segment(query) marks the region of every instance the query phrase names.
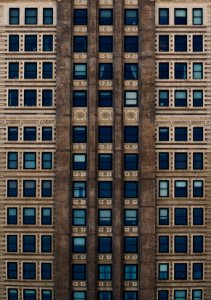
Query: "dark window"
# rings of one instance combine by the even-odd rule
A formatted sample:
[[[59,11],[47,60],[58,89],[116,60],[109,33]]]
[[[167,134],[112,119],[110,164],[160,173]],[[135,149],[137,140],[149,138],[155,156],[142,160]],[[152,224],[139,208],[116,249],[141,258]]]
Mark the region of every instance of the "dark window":
[[[107,91],[99,91],[99,107],[112,107],[113,99],[113,95],[112,91],[111,91],[105,90]]]
[[[159,63],[159,79],[169,79],[169,63]]]
[[[18,51],[19,51],[19,35],[9,35],[9,51],[15,51],[13,52]]]
[[[138,80],[138,64],[134,63],[125,63],[124,66],[124,79],[127,80]]]
[[[26,235],[24,236],[23,237],[23,252],[35,252],[36,250],[36,237],[33,235]]]
[[[9,90],[8,93],[8,106],[18,106],[19,102],[19,91],[17,90]]]
[[[74,9],[74,25],[87,25],[87,9]]]
[[[111,198],[112,196],[112,181],[101,181],[99,182],[98,183],[98,197],[101,198]]]
[[[100,9],[99,12],[99,25],[113,25],[113,10],[111,9]]]
[[[201,8],[194,8],[193,11],[193,25],[203,25],[203,9]]]
[[[175,141],[187,141],[188,136],[187,135],[187,128],[185,127],[175,127]]]
[[[174,242],[175,244],[175,253],[187,253],[187,244],[188,240],[186,236],[175,236]]]
[[[26,225],[32,225],[36,224],[36,212],[35,208],[24,208],[23,211],[23,224]]]
[[[41,191],[41,196],[44,197],[52,197],[52,181],[50,180],[42,180]]]
[[[52,237],[48,235],[44,235],[42,236],[41,237],[41,252],[44,253],[50,253],[52,250],[52,245],[51,247],[52,241]]]
[[[124,267],[124,280],[135,281],[133,280],[138,280],[138,265],[132,264],[125,264]]]
[[[36,106],[37,104],[37,91],[35,90],[24,90],[24,106]]]
[[[43,35],[43,51],[49,51],[47,52],[53,51],[53,35]]]
[[[52,300],[52,291],[50,290],[42,290],[42,300]]]
[[[138,36],[125,36],[124,39],[124,51],[127,52],[138,52]]]
[[[138,170],[138,154],[125,154],[124,157],[124,170]]]
[[[43,11],[43,24],[46,25],[52,25],[53,23],[53,8],[44,8]]]
[[[125,9],[124,24],[125,25],[138,25],[138,10],[136,9]]]
[[[187,217],[187,208],[175,208],[175,225],[186,225],[188,224]]]
[[[76,143],[86,143],[87,141],[87,127],[85,126],[74,126],[73,129],[73,142]]]
[[[52,223],[52,209],[50,208],[42,208],[41,213],[41,221],[42,225],[51,225]]]
[[[18,167],[18,152],[8,152],[8,153],[7,157],[8,161],[7,163],[8,169],[17,169]]]
[[[101,264],[99,265],[98,266],[98,280],[102,280],[103,281],[108,280],[112,280],[112,266],[109,264]]]
[[[175,263],[174,266],[174,279],[177,280],[186,280],[187,278],[187,264],[185,263]]]
[[[74,52],[87,52],[87,36],[74,36],[73,47],[74,45]]]
[[[17,197],[18,193],[18,184],[17,180],[8,180],[7,183],[7,197]]]
[[[187,91],[185,90],[176,90],[175,93],[175,107],[186,107],[187,105]]]
[[[19,17],[20,9],[18,8],[10,8],[9,11],[9,24],[12,25],[18,25],[19,23]]]
[[[52,169],[52,153],[50,152],[46,152],[42,153],[42,169]]]
[[[124,96],[124,106],[127,107],[134,107],[138,106],[138,91],[125,91]]]
[[[86,292],[82,291],[76,291],[78,292],[73,292],[73,300],[86,300]]]
[[[203,236],[197,235],[198,236],[193,236],[193,252],[196,253],[203,253],[203,250],[204,246],[203,248],[204,241]]]
[[[203,213],[203,208],[193,208],[193,225],[203,225],[204,221],[202,220],[204,220]]]
[[[72,216],[72,225],[75,226],[86,226],[86,210],[84,209],[73,209]]]
[[[23,279],[36,279],[36,264],[34,263],[23,263]]]
[[[51,263],[41,263],[41,279],[46,280],[50,280],[52,277],[52,267]]]
[[[179,152],[175,153],[175,168],[176,170],[187,169],[187,153],[177,153]]]
[[[159,236],[159,253],[169,253],[169,236]]]
[[[138,300],[138,292],[136,291],[126,291],[128,292],[124,292],[124,300]]]
[[[112,300],[112,292],[108,291],[100,291],[102,292],[98,292],[98,300]]]
[[[169,105],[169,91],[167,90],[160,90],[159,93],[159,106],[162,107],[168,107]]]
[[[86,107],[87,105],[87,91],[83,91],[82,90],[78,91],[73,91],[73,106],[76,107]]]
[[[86,181],[74,181],[73,184],[73,197],[76,198],[86,198],[87,188],[87,186]]]
[[[113,36],[100,36],[99,39],[99,52],[112,52],[113,50]]]
[[[34,52],[32,51],[37,51],[37,35],[25,35],[25,51]]]
[[[203,294],[202,290],[196,289],[198,290],[192,290],[192,300],[202,300],[203,298],[202,299]]]
[[[99,126],[98,129],[98,142],[101,143],[112,143],[112,126]]]
[[[137,253],[138,251],[138,238],[136,237],[124,237],[124,253]]]
[[[179,9],[175,9],[174,12],[174,19],[175,25],[187,25],[187,9],[183,9],[177,8]]]
[[[194,79],[198,80],[203,79],[203,63],[193,63],[193,79]]]
[[[24,180],[23,183],[23,196],[26,197],[36,197],[36,181],[34,180]]]
[[[36,141],[36,127],[24,127],[24,141]]]
[[[52,141],[52,127],[42,127],[42,141]]]
[[[25,152],[24,155],[23,164],[23,168],[26,169],[35,169],[36,167],[36,153],[34,152]]]
[[[53,63],[49,62],[43,62],[42,71],[42,78],[45,79],[52,79],[53,77]]]
[[[17,223],[17,208],[7,208],[7,224],[12,225],[18,224]]]
[[[26,62],[25,64],[24,62],[24,78],[27,79],[37,79],[37,63],[32,62],[28,63],[30,62]]]
[[[86,280],[86,265],[84,264],[73,264],[72,267],[72,279],[75,280]]]
[[[193,141],[203,141],[203,127],[194,127],[193,130]]]
[[[16,279],[18,278],[17,271],[17,263],[15,262],[8,262],[7,265],[7,278],[10,279]]]
[[[112,80],[113,78],[113,64],[111,63],[100,63],[99,66],[99,80]]]
[[[159,211],[159,225],[169,225],[169,209],[167,208],[160,208]]]
[[[112,226],[112,210],[111,210],[102,209],[98,210],[98,225],[101,226]]]
[[[159,169],[164,170],[168,170],[169,168],[169,153],[167,152],[160,152],[159,155]]]
[[[193,263],[193,280],[202,280],[203,278],[203,264],[201,263]]]
[[[193,93],[193,106],[195,107],[199,107],[203,106],[203,91],[201,90],[194,90]]]
[[[26,8],[25,11],[25,24],[30,25],[36,25],[37,23],[37,8]]]
[[[138,224],[138,211],[136,210],[129,209],[125,209],[124,212],[124,226],[137,226]]]
[[[24,297],[24,299],[22,300],[36,300],[36,290],[28,289],[24,289],[23,293]]]
[[[138,143],[138,126],[125,126],[124,129],[124,143]]]
[[[8,235],[7,238],[7,252],[17,252],[17,235]]]
[[[158,293],[158,300],[168,300],[169,298],[169,292],[166,290],[159,290]]]
[[[203,197],[203,181],[201,180],[194,180],[193,183],[193,197]]]
[[[78,64],[74,64],[73,79],[76,80],[86,80],[87,78],[87,64],[84,64],[80,63],[82,64],[76,63]]]
[[[8,141],[18,141],[18,127],[8,127]]]
[[[159,11],[159,25],[169,25],[169,9],[167,8],[160,8]]]
[[[7,292],[8,296],[8,300],[18,300],[18,289],[10,288],[6,291],[9,291]]]
[[[168,280],[169,278],[169,265],[170,264],[162,263],[157,266],[159,266],[159,270],[158,279],[161,280]]]
[[[187,52],[187,35],[175,35],[175,47],[174,51],[177,52]]]
[[[169,35],[159,35],[159,51],[162,52],[168,52],[169,50]]]
[[[98,170],[112,170],[112,154],[98,154]]]
[[[136,182],[130,181],[125,181],[124,184],[124,198],[137,198],[138,196],[138,182],[134,181]]]
[[[175,79],[187,79],[187,63],[175,63]]]
[[[9,62],[9,71],[8,78],[11,79],[18,79],[19,77],[19,64],[17,61],[17,63],[15,62],[11,63],[13,62]]]
[[[193,52],[202,52],[203,50],[203,35],[193,35]]]
[[[160,127],[159,130],[159,141],[169,141],[169,128],[167,127]]]
[[[203,168],[203,153],[193,153],[193,169],[196,170],[202,170]]]
[[[73,237],[72,240],[72,252],[75,253],[86,253],[86,237],[81,237],[82,236],[78,237]]]
[[[86,170],[87,168],[86,158],[86,154],[73,154],[73,170]]]
[[[42,106],[52,106],[53,96],[52,90],[42,90]]]

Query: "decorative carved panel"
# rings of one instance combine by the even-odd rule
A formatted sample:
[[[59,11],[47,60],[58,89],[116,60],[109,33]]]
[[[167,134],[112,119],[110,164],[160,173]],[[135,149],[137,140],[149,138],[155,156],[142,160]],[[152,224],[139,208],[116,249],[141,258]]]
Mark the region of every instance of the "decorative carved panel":
[[[76,122],[87,121],[87,109],[78,109],[74,108],[72,109],[73,115],[73,120]]]
[[[99,108],[98,111],[98,120],[101,121],[112,121],[113,117],[113,110],[108,108],[109,109],[105,109]]]
[[[134,121],[138,122],[139,120],[139,110],[137,109],[124,109],[124,121],[127,122]]]

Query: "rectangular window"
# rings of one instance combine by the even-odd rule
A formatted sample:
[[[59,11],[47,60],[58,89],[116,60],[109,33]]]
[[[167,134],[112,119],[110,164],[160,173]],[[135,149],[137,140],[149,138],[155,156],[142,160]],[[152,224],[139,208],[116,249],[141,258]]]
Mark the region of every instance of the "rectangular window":
[[[100,63],[99,66],[99,80],[112,80],[113,78],[113,64],[111,63]]]
[[[24,154],[24,158],[23,165],[24,169],[36,169],[36,153],[34,152],[25,152]]]
[[[167,90],[159,90],[159,106],[162,107],[168,107],[169,105],[169,91]]]
[[[36,181],[34,180],[23,180],[23,196],[26,197],[36,197]]]
[[[169,128],[167,127],[160,127],[159,130],[159,141],[169,141]]]
[[[159,225],[169,225],[169,209],[167,208],[160,208],[159,211]]]
[[[42,180],[41,191],[41,196],[44,197],[52,197],[52,181],[50,180]]]
[[[159,197],[169,197],[169,181],[167,180],[159,180]]]
[[[177,52],[187,52],[187,35],[175,35],[174,45],[175,47],[174,51]]]
[[[41,224],[44,225],[51,225],[52,223],[52,209],[47,207],[48,208],[42,208],[41,213]]]
[[[7,165],[8,169],[17,169],[18,167],[18,152],[8,152],[7,157]]]
[[[9,11],[9,24],[12,25],[19,25],[19,21],[20,15],[19,17],[20,13],[20,9],[18,8],[10,8]]]
[[[42,154],[42,169],[52,169],[53,165],[52,154],[51,152],[45,152],[43,153]]]
[[[37,35],[25,35],[25,51],[30,52],[37,51]]]
[[[36,300],[36,290],[28,289],[24,289],[23,293],[24,299],[22,300]]]
[[[193,25],[203,25],[203,9],[201,8],[194,8],[193,11]]]
[[[161,263],[163,264],[159,264],[159,272],[158,276],[159,278],[157,279],[162,280],[168,280],[169,278],[169,264],[167,264]]]
[[[18,262],[8,262],[7,265],[7,278],[10,279],[18,279],[17,263]]]
[[[133,170],[138,170],[138,154],[125,154],[124,157],[124,170],[128,171]]]
[[[124,292],[124,300],[138,300],[138,292],[136,291],[126,291],[128,292]]]
[[[183,79],[181,80],[187,79],[187,63],[175,63],[175,79]]]
[[[36,212],[35,208],[24,208],[23,211],[23,224],[26,225],[35,225],[36,223]]]
[[[87,127],[85,126],[74,126],[73,129],[73,143],[86,143],[87,141]]]
[[[52,279],[52,267],[51,263],[41,263],[41,279],[44,280],[48,280]]]
[[[159,290],[158,293],[158,300],[168,300],[169,298],[169,292],[166,290]]]
[[[193,236],[193,253],[203,253],[203,248],[204,250],[203,244],[204,246],[204,240],[203,236],[197,235],[195,236]]]
[[[45,235],[41,236],[41,252],[44,253],[50,253],[52,250],[52,237],[49,235]]]
[[[188,193],[187,184],[187,180],[175,180],[175,197],[187,197]]]
[[[193,197],[203,197],[203,180],[194,180],[193,183]]]
[[[137,226],[138,224],[138,212],[137,210],[129,209],[125,209],[124,212],[124,226]]]
[[[98,142],[101,143],[112,143],[112,126],[99,126],[98,129]]]
[[[138,64],[134,63],[125,63],[124,66],[124,80],[138,80]]]
[[[169,9],[167,8],[160,8],[159,11],[159,25],[169,25]]]
[[[8,93],[8,106],[12,107],[14,106],[18,106],[19,104],[19,91],[17,90],[9,90]]]
[[[107,90],[105,91],[99,91],[99,104],[98,102],[99,107],[112,107],[113,103],[113,95],[112,91]]]
[[[201,263],[193,263],[193,280],[202,280],[203,278],[203,264]]]
[[[202,107],[203,105],[203,90],[194,90],[193,93],[193,106],[196,107]]]
[[[203,141],[203,134],[204,136],[203,131],[203,127],[194,127],[193,130],[193,141]]]
[[[187,132],[188,134],[188,131],[186,127],[175,127],[175,141],[187,141],[188,137]]]
[[[8,300],[18,300],[18,289],[10,288],[7,290],[8,298]]]
[[[86,194],[87,190],[86,192],[87,186],[86,181],[74,181],[73,184],[73,197],[76,198],[86,198]]]
[[[159,63],[159,79],[169,79],[169,63]]]
[[[124,253],[138,253],[138,238],[136,237],[124,237]]]
[[[113,36],[99,36],[99,52],[113,52]]]
[[[127,107],[134,107],[138,106],[138,91],[125,91],[124,96],[124,106]]]
[[[52,79],[53,77],[53,63],[51,62],[43,62],[42,67],[42,78],[45,79]]]
[[[73,91],[73,106],[76,107],[87,107],[87,91],[79,90],[81,91]]]
[[[186,225],[188,224],[187,217],[187,208],[175,208],[175,225]]]
[[[124,25],[130,26],[131,24],[131,26],[138,25],[138,10],[136,9],[125,9],[124,18]]]
[[[124,39],[124,51],[127,52],[138,52],[138,36],[125,36]]]
[[[193,52],[203,52],[203,35],[193,35],[193,42],[192,40],[193,44]]]
[[[24,127],[24,141],[36,141],[36,127]]]
[[[80,53],[83,52],[87,52],[87,36],[74,36],[73,39],[73,51],[76,52]]]
[[[77,63],[78,64],[74,64],[73,67],[73,79],[76,80],[86,80],[87,78],[87,64]]]
[[[139,193],[138,186],[138,182],[134,181],[125,181],[124,184],[124,198],[138,198],[138,191]]]
[[[53,136],[51,135],[53,135],[52,130],[53,130],[52,127],[42,127],[42,141],[52,141]]]
[[[202,290],[198,289],[194,289],[193,291],[192,289],[192,300],[202,300],[203,299],[202,296],[203,298],[203,294]]]
[[[43,11],[43,24],[46,25],[52,25],[53,23],[53,8],[44,8]]]
[[[176,154],[175,152],[175,169],[178,170],[186,170],[187,168],[187,153],[181,153],[177,152]]]
[[[17,223],[17,208],[7,208],[7,224],[12,225],[16,225]]]
[[[199,153],[201,152],[197,153],[193,153],[193,169],[196,170],[202,170],[203,168],[203,153]]]
[[[87,9],[74,9],[74,14],[73,21],[74,25],[87,25]]]
[[[72,279],[74,280],[78,280],[83,281],[81,280],[86,280],[86,265],[84,264],[73,264],[72,267]]]
[[[47,34],[43,35],[43,51],[45,52],[49,52],[53,51],[53,35],[45,35]]]
[[[159,35],[159,51],[162,52],[169,52],[169,35]]]
[[[175,93],[175,107],[186,107],[187,105],[187,91],[185,90],[176,90]]]
[[[36,250],[36,236],[32,235],[24,235],[23,238],[23,252],[35,252]]]
[[[100,9],[99,12],[99,25],[113,25],[113,10],[111,9]]]
[[[169,253],[169,236],[159,236],[159,253]]]
[[[193,208],[193,225],[203,225],[204,223],[204,218],[203,214],[204,216],[203,208]]]
[[[101,226],[112,226],[112,210],[108,209],[110,210],[103,209],[99,209],[98,212],[98,225]]]
[[[125,264],[124,267],[124,273],[123,271],[124,276],[124,280],[135,281],[133,280],[138,280],[138,265],[132,264]]]
[[[18,193],[18,181],[16,180],[8,180],[7,183],[7,197],[17,197]]]
[[[17,62],[9,62],[9,71],[8,78],[11,79],[18,79],[19,77],[19,63]]]
[[[86,237],[73,237],[72,240],[72,252],[75,253],[86,253]]]
[[[25,62],[24,65],[24,79],[37,79],[37,63],[35,62]]]
[[[98,280],[105,281],[112,280],[112,266],[109,264],[101,264],[99,265],[98,266]]]
[[[17,235],[8,235],[7,238],[7,252],[17,252],[17,241],[18,243]]]
[[[42,290],[42,300],[52,300],[52,291],[50,290]]]
[[[37,23],[37,8],[25,8],[25,24],[28,25],[36,25]]]
[[[139,130],[138,126],[124,126],[124,143],[138,143],[139,138],[138,134],[139,136]]]
[[[101,198],[112,198],[112,181],[99,181],[98,184],[98,197]]]
[[[174,241],[174,249],[175,253],[187,253],[188,247],[187,241],[188,242],[187,236],[175,236]]]
[[[98,170],[112,170],[112,154],[98,154]]]
[[[177,25],[187,25],[187,9],[177,8],[179,9],[175,9],[174,12],[174,24]]]
[[[19,50],[19,35],[9,35],[9,51],[12,52],[18,52]]]
[[[86,210],[84,209],[73,209],[72,216],[72,225],[75,226],[86,226]]]
[[[28,263],[23,263],[23,279],[36,279],[36,264],[34,263],[30,263],[26,262]]]
[[[175,263],[174,266],[174,279],[177,280],[187,280],[187,264],[185,263]]]
[[[37,104],[37,91],[35,90],[24,90],[24,106],[36,106]]]
[[[86,300],[86,292],[80,291],[76,292],[73,292],[73,300]]]
[[[168,170],[169,168],[169,153],[167,152],[160,152],[159,155],[159,169],[162,170]]]
[[[73,154],[73,170],[85,170],[87,169],[86,158],[86,154]]]
[[[18,141],[18,127],[8,127],[8,141]]]
[[[193,79],[194,79],[198,80],[203,79],[203,63],[193,63]]]
[[[53,94],[52,90],[42,90],[42,106],[46,107],[46,106],[48,107],[53,105]]]

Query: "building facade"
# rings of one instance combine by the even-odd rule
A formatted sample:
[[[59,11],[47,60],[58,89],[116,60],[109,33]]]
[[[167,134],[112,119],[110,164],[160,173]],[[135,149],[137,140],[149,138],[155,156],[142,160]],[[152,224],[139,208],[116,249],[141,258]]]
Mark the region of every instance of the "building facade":
[[[0,175],[0,299],[9,300],[171,300],[211,300],[211,252],[210,181],[211,158],[210,154],[211,132],[210,114],[211,46],[211,3],[207,0],[150,0],[102,0],[96,1],[82,0],[34,1],[0,1]]]

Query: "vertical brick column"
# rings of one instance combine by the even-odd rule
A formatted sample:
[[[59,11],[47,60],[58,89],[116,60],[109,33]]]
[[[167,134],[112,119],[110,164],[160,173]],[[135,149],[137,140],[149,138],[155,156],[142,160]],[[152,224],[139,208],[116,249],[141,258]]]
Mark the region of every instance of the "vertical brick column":
[[[113,195],[112,204],[113,202],[113,299],[122,299],[123,279],[122,273],[123,265],[123,252],[122,248],[123,242],[122,243],[123,237],[122,235],[123,231],[122,223],[123,215],[123,205],[124,201],[123,196],[123,169],[122,165],[123,161],[123,95],[123,48],[123,24],[124,16],[123,11],[124,1],[118,0],[114,2],[114,61],[113,59],[114,75],[113,84],[114,88],[113,92],[114,96],[114,130],[113,134],[114,150],[114,166]]]
[[[140,110],[140,145],[139,149],[140,165],[140,204],[139,208],[140,226],[139,232],[140,234],[140,252],[139,254],[141,270],[140,293],[140,299],[144,300],[155,299],[155,143],[154,139],[155,119],[155,94],[154,90],[155,86],[155,65],[154,48],[155,34],[154,15],[155,5],[154,1],[148,1],[144,0],[140,2],[141,18],[139,33],[141,37],[140,39],[139,70],[140,74],[139,89],[141,91]]]
[[[97,273],[97,263],[96,265],[97,258],[96,250],[97,228],[97,223],[96,219],[97,211],[97,203],[96,186],[97,188],[96,175],[97,147],[96,139],[97,121],[96,116],[97,94],[97,60],[96,45],[98,41],[97,38],[97,1],[88,1],[88,16],[89,20],[88,25],[88,83],[88,148],[87,152],[88,154],[88,183],[87,204],[88,214],[87,232],[88,238],[87,261],[87,280],[88,300],[96,299]]]
[[[57,124],[56,131],[57,136],[56,155],[56,206],[55,210],[56,226],[56,247],[55,251],[56,259],[56,300],[62,300],[71,299],[70,292],[70,229],[70,184],[70,151],[71,147],[70,142],[70,128],[71,114],[70,101],[71,61],[70,57],[71,53],[71,42],[70,38],[71,28],[71,0],[63,0],[58,2],[57,7],[58,22],[57,29],[57,103],[56,120]]]

